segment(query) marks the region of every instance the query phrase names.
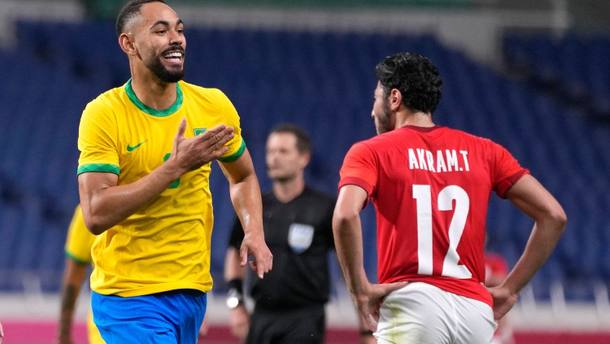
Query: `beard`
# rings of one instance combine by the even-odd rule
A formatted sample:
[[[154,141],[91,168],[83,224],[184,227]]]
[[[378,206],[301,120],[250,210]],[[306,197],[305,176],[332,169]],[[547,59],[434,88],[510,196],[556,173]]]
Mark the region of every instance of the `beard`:
[[[184,75],[184,68],[177,70],[172,71],[167,69],[161,62],[161,56],[156,56],[152,61],[146,64],[147,66],[153,73],[156,76],[162,81],[168,83],[174,83],[179,81],[183,79]]]
[[[394,129],[394,125],[391,119],[391,111],[389,103],[386,99],[383,104],[383,109],[381,113],[375,115],[375,125],[377,134],[381,134],[390,131]]]

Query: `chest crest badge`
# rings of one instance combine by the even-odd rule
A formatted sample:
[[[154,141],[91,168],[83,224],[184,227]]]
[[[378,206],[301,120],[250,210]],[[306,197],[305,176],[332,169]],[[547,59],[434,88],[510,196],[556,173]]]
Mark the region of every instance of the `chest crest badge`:
[[[293,252],[297,254],[303,253],[305,251],[310,247],[313,240],[314,232],[314,227],[310,225],[297,223],[292,223],[289,228],[288,239],[288,243]]]

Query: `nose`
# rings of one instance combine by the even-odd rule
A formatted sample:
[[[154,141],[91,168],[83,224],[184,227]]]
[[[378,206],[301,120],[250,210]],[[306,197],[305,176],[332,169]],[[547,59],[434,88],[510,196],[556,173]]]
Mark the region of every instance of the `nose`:
[[[183,46],[184,44],[184,36],[178,32],[174,30],[172,30],[169,37],[170,41],[170,45],[178,45]]]

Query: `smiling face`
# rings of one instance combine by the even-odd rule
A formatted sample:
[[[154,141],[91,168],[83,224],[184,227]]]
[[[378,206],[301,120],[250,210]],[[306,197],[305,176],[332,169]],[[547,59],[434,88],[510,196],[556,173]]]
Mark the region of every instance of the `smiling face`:
[[[126,33],[121,34],[121,45],[127,38],[128,49],[123,48],[130,56],[131,63],[141,64],[163,82],[176,82],[182,79],[184,75],[184,66],[186,43],[184,32],[184,24],[173,9],[167,5],[159,2],[153,2],[142,5],[139,12],[126,26]]]

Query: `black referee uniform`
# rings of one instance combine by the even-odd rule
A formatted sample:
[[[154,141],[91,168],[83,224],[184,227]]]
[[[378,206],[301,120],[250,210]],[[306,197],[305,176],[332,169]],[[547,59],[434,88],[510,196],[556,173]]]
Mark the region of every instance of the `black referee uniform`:
[[[248,268],[251,285],[249,289],[255,304],[246,343],[250,344],[311,343],[324,343],[325,321],[324,307],[329,297],[330,284],[328,266],[328,251],[334,248],[334,244],[331,225],[335,199],[320,192],[311,189],[306,186],[303,192],[288,203],[279,202],[272,193],[263,194],[263,217],[265,240],[273,255],[273,269],[261,280]],[[240,222],[236,219],[231,235],[229,245],[239,250],[244,235]]]

